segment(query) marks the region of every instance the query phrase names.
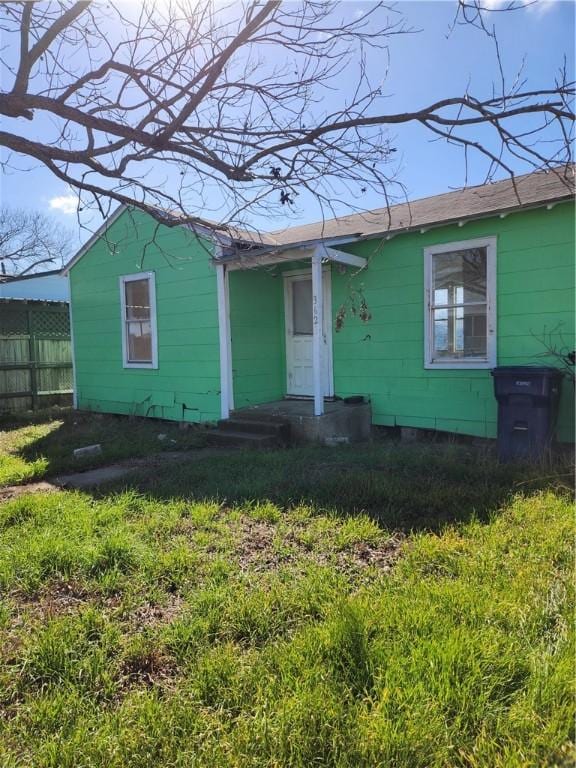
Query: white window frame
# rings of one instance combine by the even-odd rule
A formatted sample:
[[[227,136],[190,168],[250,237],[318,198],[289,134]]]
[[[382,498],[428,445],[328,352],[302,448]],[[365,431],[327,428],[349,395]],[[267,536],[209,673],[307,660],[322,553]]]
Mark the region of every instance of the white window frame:
[[[141,272],[134,274],[120,276],[119,281],[121,308],[122,354],[123,358],[123,367],[129,369],[158,369],[158,361],[157,324],[155,276],[155,272]],[[151,362],[130,362],[128,359],[128,348],[125,291],[125,287],[127,283],[144,279],[148,280],[149,286],[150,312],[151,335],[152,349],[152,358]]]
[[[489,369],[495,367],[497,363],[497,341],[496,324],[497,320],[496,301],[496,268],[497,238],[494,236],[446,243],[425,247],[424,252],[425,285],[424,352],[424,369],[448,370],[453,369]],[[482,247],[486,248],[487,260],[486,267],[487,271],[486,304],[487,344],[485,358],[461,358],[445,359],[441,361],[432,359],[434,346],[432,314],[433,260],[435,255]]]

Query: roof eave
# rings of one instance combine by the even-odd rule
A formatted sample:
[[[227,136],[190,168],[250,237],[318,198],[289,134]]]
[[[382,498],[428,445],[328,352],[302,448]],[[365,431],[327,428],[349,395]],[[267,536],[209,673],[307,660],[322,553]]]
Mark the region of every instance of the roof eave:
[[[113,224],[128,207],[125,203],[121,203],[113,212],[81,247],[65,266],[62,269],[60,274],[63,276],[69,276],[70,271],[75,265],[84,255],[97,241]]]
[[[64,267],[58,273],[63,276],[69,276],[70,271],[86,253],[98,240],[114,223],[129,206],[127,204],[122,203],[113,212],[80,248]],[[184,222],[176,225],[189,230],[210,240],[217,246],[231,247],[237,244],[252,244],[251,242],[240,238],[234,239],[229,233],[197,222],[192,224]]]
[[[57,269],[53,270],[47,270],[42,272],[32,273],[34,272],[21,275],[0,275],[0,283],[4,284],[7,283],[11,283],[19,281],[52,276],[59,276],[63,273],[61,269]]]
[[[359,233],[352,235],[345,235],[329,238],[322,237],[299,241],[294,241],[256,250],[249,254],[223,258],[222,261],[232,262],[241,260],[248,261],[251,256],[258,256],[290,249],[313,247],[320,242],[329,247],[348,244],[381,238],[390,239],[398,235],[416,232],[423,229],[427,230],[478,220],[493,218],[543,207],[554,206],[559,203],[574,201],[574,194],[569,192],[564,195],[528,204],[496,209],[488,212],[464,216],[454,217],[431,223],[424,223],[400,228],[388,229],[365,234]]]

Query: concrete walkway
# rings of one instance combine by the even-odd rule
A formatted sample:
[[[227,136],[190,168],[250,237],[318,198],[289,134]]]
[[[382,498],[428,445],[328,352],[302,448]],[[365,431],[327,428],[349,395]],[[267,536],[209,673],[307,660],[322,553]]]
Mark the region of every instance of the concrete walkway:
[[[124,460],[113,464],[82,472],[69,473],[52,478],[51,483],[60,488],[85,489],[95,487],[115,481],[143,468],[156,469],[169,464],[219,455],[226,453],[218,448],[199,448],[186,451],[169,451],[144,457]]]
[[[138,467],[127,467],[119,464],[115,465],[106,466],[82,472],[63,475],[55,477],[52,482],[56,487],[64,489],[68,488],[77,489],[82,489],[94,487],[117,480],[138,469]]]
[[[0,501],[5,501],[19,496],[25,493],[55,492],[65,489],[77,489],[81,490],[93,488],[118,480],[144,468],[155,469],[173,463],[218,455],[222,455],[227,452],[217,448],[209,449],[202,448],[185,451],[172,451],[139,458],[128,459],[109,465],[81,472],[70,473],[57,476],[48,481],[36,482],[0,488]]]

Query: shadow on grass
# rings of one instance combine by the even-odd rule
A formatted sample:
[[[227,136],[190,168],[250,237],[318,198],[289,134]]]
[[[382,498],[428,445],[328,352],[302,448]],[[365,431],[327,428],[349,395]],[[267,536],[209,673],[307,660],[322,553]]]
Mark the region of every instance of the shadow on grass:
[[[392,440],[371,445],[337,448],[306,447],[269,452],[244,451],[219,457],[201,457],[139,472],[100,491],[101,495],[129,487],[156,499],[186,498],[195,500],[214,499],[226,504],[269,500],[282,507],[304,504],[345,516],[365,512],[385,527],[409,530],[437,530],[448,523],[469,521],[472,517],[484,521],[513,495],[551,488],[561,493],[569,493],[573,486],[572,465],[565,458],[549,466],[499,465],[492,456],[472,447],[441,444],[405,445]]]
[[[75,412],[69,412],[59,417],[57,421],[40,423],[27,423],[22,433],[24,442],[11,453],[31,464],[39,458],[47,458],[46,476],[65,471],[80,471],[101,466],[125,459],[140,457],[169,450],[183,450],[202,447],[205,443],[205,436],[201,430],[180,430],[177,424],[151,419],[132,419],[122,416]],[[75,449],[100,443],[102,450],[99,455],[76,459],[73,453]]]

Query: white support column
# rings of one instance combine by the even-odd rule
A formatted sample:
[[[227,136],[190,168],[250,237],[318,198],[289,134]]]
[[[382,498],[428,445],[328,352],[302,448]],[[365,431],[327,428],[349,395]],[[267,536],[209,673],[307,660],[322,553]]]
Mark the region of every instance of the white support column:
[[[233,378],[232,355],[232,343],[231,330],[230,309],[229,286],[230,273],[227,267],[225,269],[225,277],[224,281],[225,285],[226,315],[226,327],[228,343],[227,347],[228,357],[228,364],[227,368],[228,372],[228,403],[230,412],[234,410],[234,397]]]
[[[233,408],[233,393],[231,359],[230,309],[229,304],[228,275],[224,264],[216,264],[217,282],[218,313],[219,333],[220,379],[221,401],[221,419],[229,418],[231,408]]]
[[[313,372],[314,394],[314,416],[321,416],[324,412],[323,373],[322,368],[323,346],[323,295],[322,272],[322,257],[321,252],[318,248],[312,257],[312,283],[313,305]]]

